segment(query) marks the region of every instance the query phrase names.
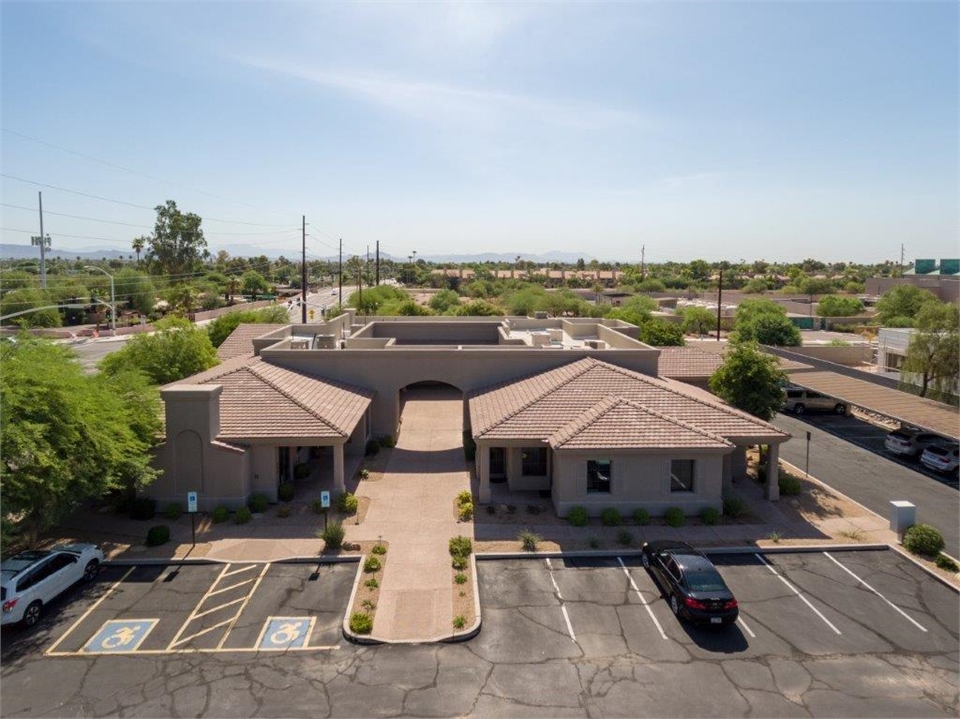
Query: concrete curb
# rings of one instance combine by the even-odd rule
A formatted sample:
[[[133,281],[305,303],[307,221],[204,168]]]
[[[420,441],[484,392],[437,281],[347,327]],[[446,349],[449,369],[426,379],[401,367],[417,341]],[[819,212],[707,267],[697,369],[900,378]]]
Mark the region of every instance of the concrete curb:
[[[873,544],[848,544],[800,545],[777,547],[758,547],[740,546],[695,548],[706,554],[749,554],[804,553],[831,551],[873,551],[890,549],[889,545],[881,543]],[[622,551],[612,550],[577,550],[566,552],[500,552],[478,553],[476,556],[478,560],[485,561],[516,559],[577,558],[588,559],[639,556],[643,550],[630,549]]]
[[[275,559],[253,560],[249,559],[239,560],[231,560],[216,558],[189,558],[179,559],[145,558],[141,560],[131,559],[121,559],[105,560],[101,566],[150,566],[187,565],[236,564],[327,564],[359,562],[361,558],[358,554],[348,556],[321,556],[309,557],[297,556]]]
[[[952,583],[948,580],[932,570],[924,563],[911,554],[904,548],[898,545],[888,545],[891,550],[899,554],[917,566],[942,584],[951,589],[960,595],[960,587]]]

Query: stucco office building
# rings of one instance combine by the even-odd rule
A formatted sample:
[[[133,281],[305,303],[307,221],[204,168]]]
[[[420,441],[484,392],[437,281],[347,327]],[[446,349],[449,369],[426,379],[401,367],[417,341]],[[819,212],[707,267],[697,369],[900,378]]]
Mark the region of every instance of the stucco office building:
[[[463,423],[477,444],[475,489],[480,503],[490,502],[490,482],[505,482],[509,489],[547,491],[560,514],[579,504],[596,513],[612,505],[627,511],[643,506],[656,515],[673,505],[691,511],[720,506],[722,485],[746,471],[745,450],[750,445],[769,444],[775,468],[779,445],[790,435],[724,404],[702,390],[657,376],[659,351],[636,340],[637,327],[620,321],[583,318],[535,318],[359,317],[351,310],[320,324],[277,326],[242,325],[220,349],[222,365],[162,389],[166,412],[166,442],[158,449],[157,462],[165,473],[149,490],[158,500],[179,499],[188,491],[199,491],[204,510],[220,504],[239,505],[254,491],[276,498],[278,484],[291,478],[294,464],[311,456],[327,464],[332,489],[340,492],[345,487],[344,456],[363,452],[367,438],[400,432],[403,389],[419,383],[443,383],[457,388],[463,395]],[[777,484],[772,468],[767,497],[776,498]]]

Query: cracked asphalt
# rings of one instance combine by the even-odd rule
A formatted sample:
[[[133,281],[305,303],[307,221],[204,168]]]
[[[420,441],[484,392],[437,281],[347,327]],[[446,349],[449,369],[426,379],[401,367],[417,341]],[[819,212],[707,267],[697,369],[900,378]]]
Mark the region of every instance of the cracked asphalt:
[[[311,644],[338,643],[339,649],[296,652],[240,652],[42,656],[117,578],[113,574],[59,602],[34,632],[4,632],[0,710],[3,716],[312,716],[658,716],[662,717],[817,716],[879,717],[958,716],[958,596],[892,551],[867,552],[770,554],[772,571],[753,555],[721,555],[714,560],[740,601],[744,623],[720,630],[690,627],[675,620],[649,574],[634,559],[585,561],[533,559],[479,562],[484,628],[476,638],[462,644],[360,647],[337,636],[337,621],[346,606],[355,566],[322,567],[315,582],[309,579],[312,567],[272,565],[231,632],[229,646],[252,646],[254,631],[269,616],[313,613],[319,618]],[[69,651],[81,645],[105,618],[167,609],[161,621],[176,631],[217,576],[185,567],[173,582],[146,572],[126,590],[124,583],[62,643]]]

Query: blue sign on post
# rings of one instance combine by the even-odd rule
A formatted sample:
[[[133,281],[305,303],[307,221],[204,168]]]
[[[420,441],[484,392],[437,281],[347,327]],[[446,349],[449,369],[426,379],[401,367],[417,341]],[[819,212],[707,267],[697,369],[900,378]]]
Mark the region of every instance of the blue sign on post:
[[[321,491],[321,508],[330,508],[330,491]]]
[[[265,625],[258,643],[258,650],[278,650],[301,649],[306,647],[316,618],[310,617],[270,617]]]
[[[137,619],[131,620],[108,620],[101,628],[87,643],[81,651],[87,653],[108,653],[133,652],[139,647],[159,621],[158,619]]]
[[[198,510],[198,496],[196,491],[192,491],[187,493],[188,511],[190,513],[196,513]]]

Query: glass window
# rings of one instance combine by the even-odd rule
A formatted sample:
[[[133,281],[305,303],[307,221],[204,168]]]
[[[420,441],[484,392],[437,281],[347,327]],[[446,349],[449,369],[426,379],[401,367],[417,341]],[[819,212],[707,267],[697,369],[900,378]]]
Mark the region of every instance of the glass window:
[[[522,476],[547,476],[547,448],[543,447],[537,447],[535,448],[522,448]]]
[[[694,468],[695,464],[694,460],[684,459],[684,460],[671,460],[671,492],[694,492]]]
[[[588,460],[587,465],[587,493],[611,493],[612,468],[612,462],[609,460]]]

